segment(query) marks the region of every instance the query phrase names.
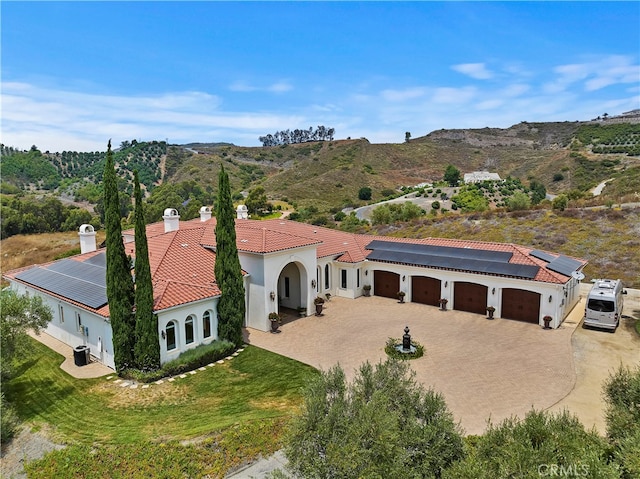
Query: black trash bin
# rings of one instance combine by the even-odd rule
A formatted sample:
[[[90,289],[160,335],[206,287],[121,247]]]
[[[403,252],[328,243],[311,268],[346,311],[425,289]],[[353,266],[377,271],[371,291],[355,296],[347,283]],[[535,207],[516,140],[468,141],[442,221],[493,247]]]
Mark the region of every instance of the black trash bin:
[[[87,345],[82,345],[74,348],[74,362],[76,366],[83,366],[89,364],[90,360],[90,349]]]

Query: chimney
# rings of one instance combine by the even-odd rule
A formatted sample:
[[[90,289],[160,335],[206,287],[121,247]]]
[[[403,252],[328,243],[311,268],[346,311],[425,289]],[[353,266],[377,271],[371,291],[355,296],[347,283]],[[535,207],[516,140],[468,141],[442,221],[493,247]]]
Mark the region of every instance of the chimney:
[[[211,208],[207,206],[204,206],[200,208],[200,218],[201,222],[204,222],[211,219],[212,215],[212,213]]]
[[[247,205],[241,204],[237,206],[237,219],[248,219],[248,210],[246,206]]]
[[[80,245],[81,254],[96,251],[96,234],[92,225],[88,224],[82,224],[79,229]]]
[[[165,233],[175,231],[179,229],[179,219],[180,217],[176,209],[170,208],[164,209],[164,214],[163,216]]]

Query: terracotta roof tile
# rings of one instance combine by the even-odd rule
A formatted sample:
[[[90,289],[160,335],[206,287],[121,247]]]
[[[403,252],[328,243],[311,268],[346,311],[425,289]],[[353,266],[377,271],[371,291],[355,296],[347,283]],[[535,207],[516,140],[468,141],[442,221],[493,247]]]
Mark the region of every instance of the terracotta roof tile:
[[[353,263],[364,261],[371,252],[365,248],[373,240],[508,252],[512,252],[511,263],[533,265],[540,267],[534,281],[564,284],[568,281],[568,277],[546,268],[547,262],[530,255],[532,248],[513,244],[438,238],[423,238],[415,239],[355,234],[287,220],[275,219],[266,221],[244,220],[235,220],[238,251],[262,254],[317,245],[317,258],[332,258],[342,262]],[[215,231],[216,219],[212,218],[203,222],[198,219],[180,222],[178,231],[164,233],[164,221],[146,226],[150,264],[154,285],[155,310],[159,310],[219,295],[220,291],[215,281]],[[133,257],[135,253],[134,230],[128,230],[122,233],[130,242],[125,243],[126,252]],[[104,250],[74,256],[76,260],[83,261]],[[15,280],[15,275],[27,268],[7,272],[4,276]],[[108,305],[93,312],[108,317]],[[585,266],[586,261],[573,257]],[[81,308],[90,309],[85,306],[78,304]]]

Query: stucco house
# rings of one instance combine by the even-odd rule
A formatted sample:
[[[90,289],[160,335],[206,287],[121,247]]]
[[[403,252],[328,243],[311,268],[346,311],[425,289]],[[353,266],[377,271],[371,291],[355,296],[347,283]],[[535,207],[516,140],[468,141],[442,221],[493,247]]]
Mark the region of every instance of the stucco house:
[[[270,329],[268,313],[303,307],[312,315],[314,297],[328,295],[355,299],[363,295],[365,285],[371,286],[371,294],[396,299],[399,291],[405,292],[405,300],[438,307],[441,299],[446,299],[448,308],[482,314],[492,305],[495,309],[495,317],[529,322],[543,326],[545,316],[556,329],[579,300],[579,284],[586,261],[553,253],[512,244],[434,238],[410,239],[362,235],[281,219],[262,221],[246,219],[245,210],[239,207],[236,223],[237,246],[244,277],[246,309],[245,327],[266,331]],[[217,339],[217,304],[221,293],[215,281],[214,270],[216,253],[215,224],[210,208],[202,207],[200,218],[181,222],[176,209],[166,209],[162,221],[147,226],[150,262],[161,346],[161,362],[165,363],[186,350]],[[54,318],[47,328],[48,333],[71,346],[89,345],[93,358],[114,368],[109,309],[106,297],[106,266],[104,250],[96,248],[95,233],[89,224],[80,228],[81,253],[77,256],[7,272],[4,276],[18,293],[39,294],[52,309]],[[134,231],[122,232],[127,255],[135,255]]]

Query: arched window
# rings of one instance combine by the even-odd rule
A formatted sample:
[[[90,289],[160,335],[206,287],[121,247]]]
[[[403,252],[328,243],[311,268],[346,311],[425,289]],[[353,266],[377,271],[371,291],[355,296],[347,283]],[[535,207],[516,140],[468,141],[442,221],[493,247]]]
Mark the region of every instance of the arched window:
[[[324,283],[324,289],[326,290],[330,288],[329,274],[330,270],[329,268],[329,264],[326,264],[325,267],[324,276],[325,274]]]
[[[166,333],[166,344],[167,352],[176,348],[176,325],[174,321],[172,321],[167,324],[165,331]]]
[[[209,311],[205,311],[203,315],[203,336],[204,338],[208,338],[210,337],[212,333],[211,322],[211,312]]]
[[[185,322],[185,344],[189,344],[194,342],[194,320],[193,316],[188,316]]]

